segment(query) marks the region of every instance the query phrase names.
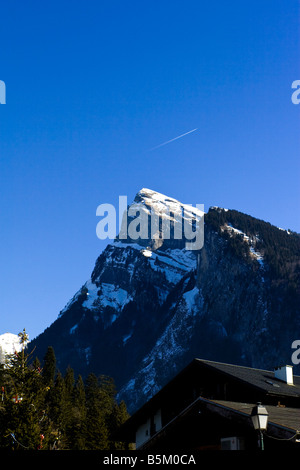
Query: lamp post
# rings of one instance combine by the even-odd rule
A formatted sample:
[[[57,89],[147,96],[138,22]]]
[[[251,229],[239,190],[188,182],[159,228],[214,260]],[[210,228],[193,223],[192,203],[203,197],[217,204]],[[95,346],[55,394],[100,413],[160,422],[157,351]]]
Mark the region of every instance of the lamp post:
[[[253,425],[255,430],[258,431],[260,438],[260,449],[264,451],[263,432],[267,429],[268,417],[268,413],[265,407],[261,405],[260,401],[256,406],[254,406],[251,413],[251,417]]]

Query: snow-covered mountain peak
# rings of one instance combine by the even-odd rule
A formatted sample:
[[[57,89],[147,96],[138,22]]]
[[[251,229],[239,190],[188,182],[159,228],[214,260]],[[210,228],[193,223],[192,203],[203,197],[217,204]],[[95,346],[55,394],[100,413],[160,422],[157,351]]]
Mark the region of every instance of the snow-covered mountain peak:
[[[198,207],[195,207],[191,204],[186,204],[182,203],[174,198],[165,195],[156,191],[146,188],[142,188],[137,194],[135,198],[134,203],[142,203],[151,209],[160,214],[166,212],[172,213],[176,215],[180,214],[184,216],[190,217],[194,216],[203,217],[204,211]]]
[[[10,333],[5,333],[1,335],[0,336],[0,363],[4,362],[5,356],[5,355],[10,354],[21,351],[22,347],[20,343],[20,339],[18,335]]]

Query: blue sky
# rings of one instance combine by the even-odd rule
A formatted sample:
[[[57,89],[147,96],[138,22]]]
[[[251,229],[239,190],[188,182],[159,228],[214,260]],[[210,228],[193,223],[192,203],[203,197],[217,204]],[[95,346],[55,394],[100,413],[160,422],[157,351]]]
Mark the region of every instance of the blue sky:
[[[25,327],[32,339],[56,319],[59,312],[90,276],[96,259],[107,243],[96,238],[96,207],[103,203],[118,204],[118,195],[127,195],[129,203],[143,186],[151,188],[187,203],[204,205],[206,211],[212,205],[239,210],[283,228],[300,232],[299,201],[300,106],[291,102],[292,82],[300,78],[300,4],[298,0],[207,1],[195,0],[154,0],[150,1],[90,0],[38,2],[29,1],[2,2],[0,34],[0,79],[6,83],[6,104],[0,106],[0,211],[1,216],[0,271],[0,334],[7,332],[17,333]],[[196,128],[194,132],[150,152],[154,147]]]

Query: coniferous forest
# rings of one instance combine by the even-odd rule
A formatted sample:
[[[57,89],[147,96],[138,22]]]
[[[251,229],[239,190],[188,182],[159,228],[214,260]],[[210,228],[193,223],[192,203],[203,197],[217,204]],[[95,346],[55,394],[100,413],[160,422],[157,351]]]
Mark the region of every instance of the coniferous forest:
[[[27,336],[25,330],[19,334],[20,341],[23,346],[20,352],[7,356],[6,364],[1,364],[0,377],[1,396],[0,401],[0,449],[19,450],[120,450],[127,449],[124,443],[115,441],[113,437],[115,432],[119,427],[129,416],[124,402],[117,403],[115,386],[112,378],[105,376],[97,376],[91,373],[84,382],[81,376],[75,377],[73,369],[69,367],[62,373],[56,369],[56,362],[55,353],[52,347],[48,347],[42,366],[38,358],[32,359],[34,351],[28,352],[26,346]]]

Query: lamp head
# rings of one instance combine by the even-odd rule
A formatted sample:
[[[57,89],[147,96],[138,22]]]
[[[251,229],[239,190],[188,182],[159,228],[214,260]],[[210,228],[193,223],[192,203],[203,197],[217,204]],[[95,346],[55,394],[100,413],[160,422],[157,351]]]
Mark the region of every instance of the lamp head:
[[[268,417],[268,413],[265,407],[260,404],[262,403],[257,403],[257,405],[253,407],[251,414],[251,417],[253,425],[255,430],[263,431],[267,429]]]

